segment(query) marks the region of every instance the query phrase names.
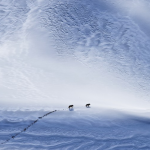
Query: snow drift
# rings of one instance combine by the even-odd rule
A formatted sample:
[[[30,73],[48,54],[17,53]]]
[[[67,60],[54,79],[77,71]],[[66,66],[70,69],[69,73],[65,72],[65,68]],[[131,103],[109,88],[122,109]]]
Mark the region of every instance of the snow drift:
[[[149,149],[149,114],[150,68],[149,64],[150,56],[150,31],[148,18],[150,3],[146,0],[141,1],[127,0],[115,0],[111,2],[107,0],[41,0],[34,0],[30,1],[24,0],[20,1],[16,0],[0,0],[0,100],[0,143],[19,132],[37,118],[49,111],[59,110],[52,115],[50,115],[43,119],[13,140],[4,145],[0,145],[2,149],[100,149],[143,149]],[[67,108],[71,104],[75,104],[74,111],[68,111]],[[85,109],[85,103],[91,103],[91,108]]]
[[[115,1],[114,6],[111,7],[111,3],[95,0],[93,2],[89,1],[47,1],[33,1],[29,2],[25,1],[1,1],[1,11],[0,15],[1,19],[0,58],[0,85],[1,93],[0,100],[1,106],[19,106],[23,107],[47,105],[52,106],[60,106],[65,107],[69,104],[73,104],[82,106],[89,102],[94,106],[117,107],[131,107],[135,108],[150,107],[146,100],[149,94],[149,38],[146,34],[130,16],[126,16],[129,12],[123,12],[119,10],[119,4]]]

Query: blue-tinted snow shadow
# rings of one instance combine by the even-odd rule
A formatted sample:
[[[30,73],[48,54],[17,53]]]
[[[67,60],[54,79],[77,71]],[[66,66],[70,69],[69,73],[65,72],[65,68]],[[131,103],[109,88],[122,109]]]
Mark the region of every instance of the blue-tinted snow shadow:
[[[70,108],[69,111],[74,111],[74,108]]]
[[[85,107],[87,108],[91,108],[90,105],[89,107]]]

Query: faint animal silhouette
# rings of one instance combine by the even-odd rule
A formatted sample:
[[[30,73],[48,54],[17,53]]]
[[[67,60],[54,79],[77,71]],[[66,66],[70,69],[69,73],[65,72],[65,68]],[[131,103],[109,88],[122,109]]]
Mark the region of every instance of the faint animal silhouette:
[[[69,107],[69,109],[74,107],[72,106],[74,105],[69,105],[68,109]]]
[[[90,104],[86,104],[86,107],[89,108]]]

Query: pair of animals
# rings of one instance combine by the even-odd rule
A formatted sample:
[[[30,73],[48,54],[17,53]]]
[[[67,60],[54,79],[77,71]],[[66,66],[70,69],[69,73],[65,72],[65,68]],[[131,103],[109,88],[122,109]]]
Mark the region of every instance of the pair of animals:
[[[74,107],[72,106],[74,105],[69,105],[68,109],[69,107],[69,109]],[[91,105],[89,104],[84,105],[87,107],[88,107]]]

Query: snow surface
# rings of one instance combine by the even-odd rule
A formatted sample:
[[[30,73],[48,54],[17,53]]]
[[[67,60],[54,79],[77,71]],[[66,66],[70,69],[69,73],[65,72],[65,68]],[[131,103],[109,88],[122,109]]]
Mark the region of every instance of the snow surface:
[[[114,0],[110,2],[109,0],[19,0],[0,0],[0,143],[22,130],[40,116],[50,111],[59,110],[47,116],[40,120],[25,132],[18,135],[16,139],[12,139],[6,144],[0,145],[0,149],[103,149],[150,149],[149,138],[149,119],[150,105],[149,101],[150,81],[150,23],[149,19],[150,3],[148,0]],[[75,105],[74,111],[70,111],[66,108],[71,104]],[[91,103],[91,108],[85,108],[85,103]]]
[[[31,149],[33,150],[38,149],[42,150],[53,149],[94,149],[94,150],[98,149],[103,150],[103,149],[116,150],[124,150],[126,149],[131,150],[136,149],[146,150],[150,149],[150,118],[133,115],[124,114],[120,112],[114,110],[98,109],[88,108],[76,108],[75,111],[68,111],[67,109],[63,110],[59,110],[41,119],[27,130],[23,132],[17,136],[13,140],[11,137],[21,131],[29,125],[40,116],[41,116],[49,111],[49,109],[45,110],[44,109],[40,110],[9,110],[0,112],[1,120],[0,122],[1,126],[0,131],[1,133],[0,138],[2,142],[10,138],[9,142],[1,145],[1,149],[24,149]]]

